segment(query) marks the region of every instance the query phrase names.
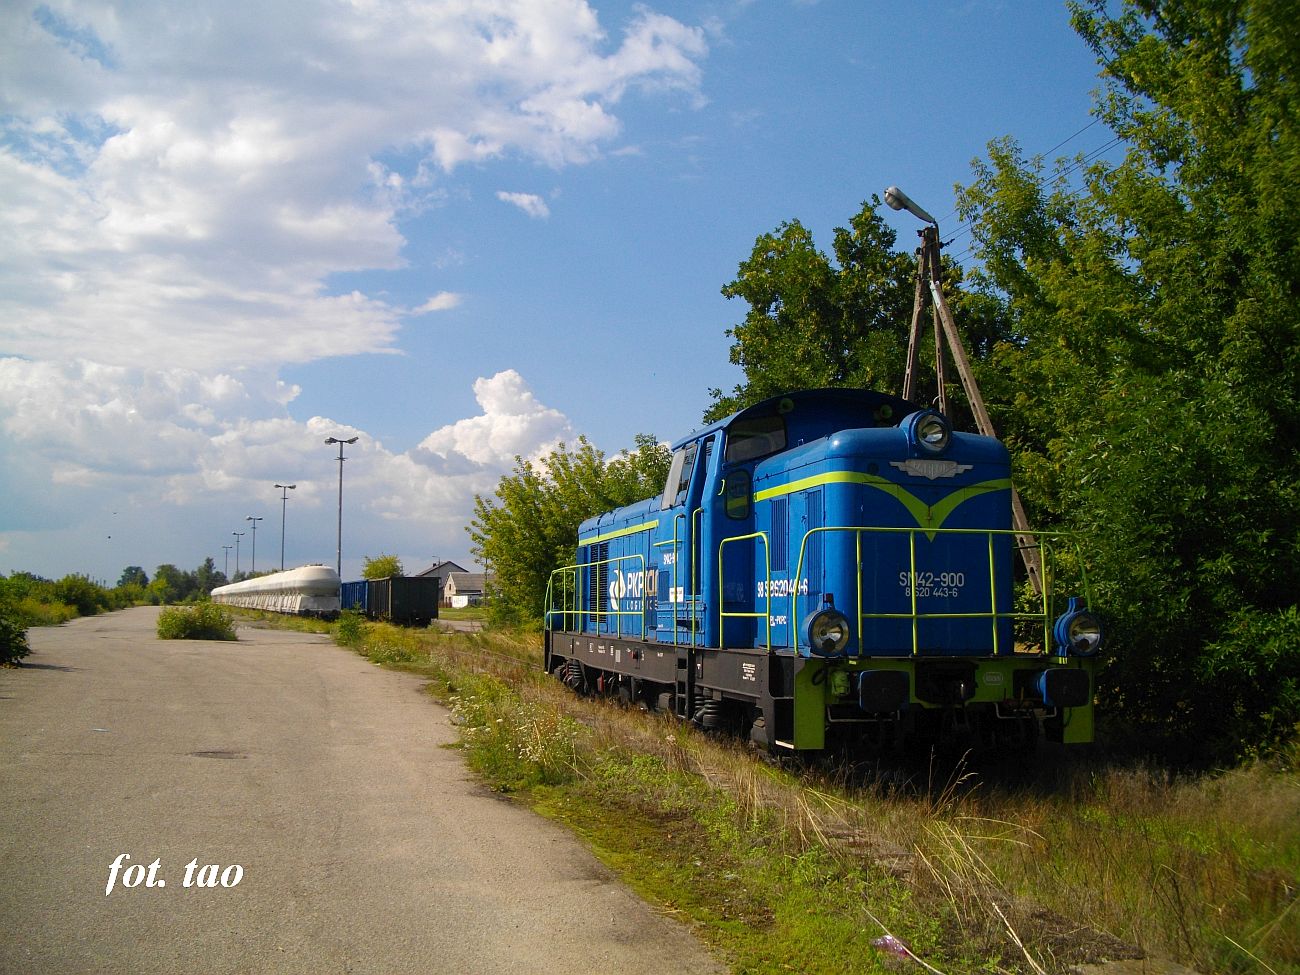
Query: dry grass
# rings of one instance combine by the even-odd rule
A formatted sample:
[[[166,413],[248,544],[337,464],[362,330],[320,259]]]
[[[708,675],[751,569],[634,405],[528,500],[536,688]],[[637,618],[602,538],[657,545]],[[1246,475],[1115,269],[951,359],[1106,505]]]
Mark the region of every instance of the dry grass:
[[[1151,954],[1209,973],[1300,973],[1300,780],[1295,760],[1179,780],[1159,769],[1072,763],[1051,752],[1040,760],[1044,781],[1000,777],[998,769],[936,763],[925,769],[879,766],[868,777],[859,766],[821,767],[774,763],[735,740],[706,735],[663,715],[622,710],[607,702],[580,699],[541,672],[537,637],[504,633],[389,635],[390,628],[367,628],[372,657],[427,672],[462,717],[467,748],[499,788],[530,793],[533,801],[581,832],[644,891],[695,917],[746,971],[778,971],[745,947],[764,930],[774,958],[778,938],[801,946],[796,965],[813,972],[809,943],[839,937],[854,943],[828,946],[828,957],[864,956],[862,971],[879,971],[871,941],[888,932],[919,949],[916,961],[933,971],[1062,972],[1081,962]],[[798,891],[835,889],[842,917],[832,920],[809,908]],[[737,880],[715,889],[693,875],[700,871]],[[729,933],[736,917],[745,918],[749,935]],[[676,847],[682,831],[695,837],[688,852]],[[600,815],[622,824],[617,833],[603,830]]]

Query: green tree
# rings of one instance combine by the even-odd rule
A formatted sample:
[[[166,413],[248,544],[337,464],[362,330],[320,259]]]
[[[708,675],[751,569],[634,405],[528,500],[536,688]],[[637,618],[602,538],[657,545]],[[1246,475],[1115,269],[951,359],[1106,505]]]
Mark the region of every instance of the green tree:
[[[84,575],[70,574],[54,584],[53,591],[57,601],[73,607],[77,610],[78,615],[85,616],[95,615],[107,608],[110,602],[107,591]]]
[[[469,531],[475,557],[492,571],[494,591],[489,607],[494,621],[521,624],[540,620],[551,571],[574,561],[578,527],[585,518],[661,493],[670,462],[670,452],[652,436],[638,434],[634,451],[625,450],[607,463],[604,454],[582,437],[572,452],[562,444],[539,463],[517,458],[513,473],[502,477],[493,498],[475,497],[475,514]]]
[[[368,557],[364,559],[362,575],[364,579],[379,579],[404,575],[404,568],[398,556],[382,554],[375,557]]]
[[[915,289],[917,261],[914,251],[895,251],[896,233],[880,218],[880,198],[873,196],[848,223],[834,231],[834,261],[816,248],[811,233],[795,219],[756,239],[750,257],[739,265],[737,278],[722,288],[724,297],[743,299],[749,306],[744,321],[728,330],[733,339],[729,359],[744,370],[745,380],[728,395],[716,388],[705,420],[716,420],[767,397],[798,388],[865,387],[897,393],[902,387]],[[960,270],[945,260],[945,290],[974,356],[981,359],[1004,334],[997,306],[962,291]],[[932,343],[924,348],[932,358]]]
[[[196,592],[197,586],[194,574],[185,572],[170,564],[162,564],[156,568],[154,578],[147,587],[150,601],[155,604],[172,604],[182,602]]]
[[[149,581],[148,577],[142,567],[136,566],[129,566],[124,569],[118,582],[118,587],[135,586],[144,587],[148,585]]]
[[[975,281],[987,300],[997,303],[1015,341],[998,346],[988,394],[1015,450],[1019,484],[1037,519],[1084,533],[1096,558],[1092,582],[1111,620],[1111,648],[1100,688],[1111,713],[1189,755],[1188,741],[1199,742],[1201,759],[1215,759],[1293,733],[1300,718],[1300,646],[1295,625],[1296,581],[1300,574],[1300,251],[1300,42],[1290,4],[1216,0],[1126,0],[1118,14],[1105,0],[1071,4],[1074,26],[1105,66],[1098,112],[1125,149],[1116,164],[1026,159],[1010,141],[995,142],[961,195],[962,215],[972,223],[982,270]]]
[[[195,594],[204,597],[208,596],[212,590],[226,584],[226,579],[223,573],[215,568],[215,562],[211,557],[207,557],[203,563],[193,572],[195,584]]]

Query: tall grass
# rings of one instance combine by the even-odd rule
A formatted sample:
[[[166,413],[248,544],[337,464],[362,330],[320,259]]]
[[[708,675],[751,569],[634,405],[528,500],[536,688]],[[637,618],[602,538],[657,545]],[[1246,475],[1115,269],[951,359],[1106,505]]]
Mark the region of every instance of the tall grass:
[[[1148,955],[1170,958],[1205,973],[1300,973],[1300,783],[1295,752],[1281,760],[1201,778],[1177,778],[1159,769],[1070,761],[1054,751],[1041,759],[1042,781],[1007,777],[960,763],[864,775],[862,765],[775,764],[738,741],[706,735],[662,715],[623,710],[603,701],[580,699],[541,672],[537,639],[504,633],[454,634],[409,631],[368,623],[348,623],[354,645],[370,659],[426,674],[436,695],[450,706],[468,760],[495,789],[517,795],[578,832],[639,891],[692,922],[743,973],[878,971],[893,958],[880,939],[889,933],[910,949],[915,970],[1055,973],[1084,962]]]

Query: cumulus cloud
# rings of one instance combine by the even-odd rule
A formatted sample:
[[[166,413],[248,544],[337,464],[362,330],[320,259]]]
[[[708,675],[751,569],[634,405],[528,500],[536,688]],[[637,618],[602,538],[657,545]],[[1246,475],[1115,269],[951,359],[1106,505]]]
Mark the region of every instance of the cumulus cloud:
[[[435,499],[425,493],[437,474],[486,474],[451,490],[467,507],[467,498],[512,468],[515,456],[540,457],[574,432],[566,415],[540,402],[517,371],[510,369],[475,381],[473,388],[481,413],[437,428],[409,453],[394,452],[360,429],[319,416],[299,422],[285,415],[277,400],[281,388],[271,375],[253,372],[207,377],[189,370],[146,371],[79,362],[55,364],[0,358],[0,429],[12,443],[21,443],[62,470],[64,479],[88,485],[137,478],[140,488],[153,491],[161,476],[165,499],[190,504],[239,485],[283,478],[295,470],[328,470],[330,453],[320,448],[325,437],[360,438],[348,450],[368,457],[367,479],[393,497],[393,510],[420,511]],[[382,488],[388,479],[381,471],[397,471],[393,488]]]
[[[216,0],[177,5],[156,0],[122,6],[91,0],[54,7],[29,0],[0,9],[0,352],[54,360],[80,357],[126,367],[161,361],[180,367],[232,369],[271,357],[281,364],[393,348],[406,310],[377,295],[332,292],[332,274],[404,267],[402,220],[437,204],[445,180],[460,166],[512,153],[557,166],[593,160],[619,134],[617,104],[631,86],[698,96],[700,60],[707,54],[703,31],[641,9],[612,42],[586,0],[500,0],[416,5],[387,0],[363,4],[302,3],[277,6],[272,17]],[[534,216],[545,215],[545,202],[524,195],[508,200]]]
[[[279,377],[283,366],[363,353],[397,352],[405,320],[457,307],[464,297],[456,292],[370,292],[359,273],[406,270],[404,223],[468,195],[455,185],[460,167],[508,157],[556,168],[590,161],[620,145],[619,103],[631,89],[698,105],[705,32],[641,8],[609,34],[587,0],[465,0],[427,5],[388,0],[333,4],[319,0],[259,7],[225,1],[20,0],[0,5],[0,552],[37,572],[62,545],[64,570],[89,567],[89,539],[165,540],[173,548],[224,518],[242,519],[231,498],[263,497],[275,481],[296,480],[289,517],[331,539],[338,464],[320,440],[349,429],[326,417],[294,420],[287,409],[301,391]],[[518,372],[478,379],[479,415],[445,424],[410,451],[391,450],[362,431],[346,468],[350,494],[376,540],[381,522],[463,528],[474,492],[490,491],[517,453],[533,457],[572,433],[567,417],[537,401]],[[424,248],[434,270],[466,262],[453,239]],[[83,528],[96,510],[112,505],[109,519],[135,518],[133,531]],[[545,201],[525,194],[505,201],[544,217]]]
[[[517,371],[511,369],[475,381],[473,389],[482,413],[442,427],[428,435],[418,446],[416,456],[435,469],[451,473],[464,473],[486,469],[503,472],[511,467],[516,456],[537,457],[549,452],[561,441],[575,436],[568,420],[561,412],[540,403]]]
[[[0,507],[0,552],[8,551],[16,567],[40,572],[54,536],[27,534],[29,530],[71,529],[98,511],[102,535],[122,539],[132,534],[171,553],[193,542],[194,550],[210,554],[249,513],[267,516],[280,511],[273,483],[296,482],[291,510],[299,538],[309,537],[311,557],[323,561],[333,552],[338,466],[335,448],[324,446],[325,437],[359,438],[346,449],[346,488],[349,534],[385,551],[409,551],[412,535],[426,536],[429,550],[463,548],[475,494],[490,494],[517,455],[540,457],[574,432],[566,415],[540,402],[519,373],[510,369],[472,384],[481,413],[440,426],[410,451],[393,450],[360,428],[319,416],[299,422],[284,413],[282,385],[270,373],[250,371],[206,376],[188,369],[145,370],[75,361],[56,365],[3,357],[0,361],[0,485],[6,504]],[[142,558],[124,555],[124,565]],[[109,498],[113,516],[103,510]]]
[[[516,192],[498,191],[496,195],[499,200],[512,205],[518,208],[530,217],[537,219],[545,219],[551,214],[546,202],[539,195]]]

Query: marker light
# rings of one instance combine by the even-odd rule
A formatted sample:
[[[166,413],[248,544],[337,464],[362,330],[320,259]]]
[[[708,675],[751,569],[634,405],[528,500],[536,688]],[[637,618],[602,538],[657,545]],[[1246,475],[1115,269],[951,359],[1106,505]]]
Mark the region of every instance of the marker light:
[[[1067,652],[1082,657],[1090,657],[1097,653],[1100,648],[1103,634],[1100,620],[1096,615],[1081,607],[1082,601],[1079,597],[1071,597],[1067,611],[1055,622],[1054,635],[1059,654],[1063,655]]]

